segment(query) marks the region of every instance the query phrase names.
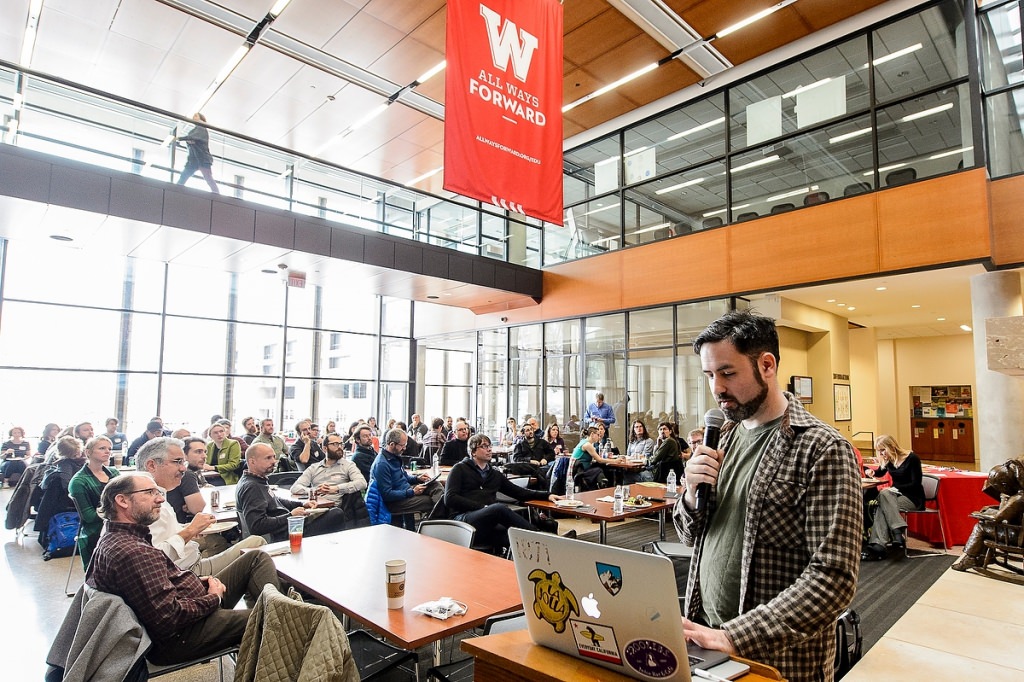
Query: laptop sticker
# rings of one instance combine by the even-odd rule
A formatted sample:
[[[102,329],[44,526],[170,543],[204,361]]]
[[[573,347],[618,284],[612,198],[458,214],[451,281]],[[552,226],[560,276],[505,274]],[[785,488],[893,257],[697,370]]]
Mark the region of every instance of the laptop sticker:
[[[676,656],[669,648],[653,640],[639,639],[628,643],[623,650],[623,654],[628,665],[639,673],[649,677],[658,678],[666,678],[671,676],[678,670],[678,662]]]
[[[578,652],[580,656],[586,657],[619,665],[623,665],[613,629],[607,626],[570,619],[570,624],[575,639]]]
[[[574,593],[562,583],[561,577],[558,572],[548,573],[540,569],[535,569],[528,574],[528,579],[535,584],[533,611],[538,618],[552,625],[556,633],[563,633],[566,628],[566,621],[571,616],[580,614],[579,603]]]
[[[596,565],[597,574],[601,583],[612,596],[616,596],[622,587],[622,572],[621,567],[597,562]]]

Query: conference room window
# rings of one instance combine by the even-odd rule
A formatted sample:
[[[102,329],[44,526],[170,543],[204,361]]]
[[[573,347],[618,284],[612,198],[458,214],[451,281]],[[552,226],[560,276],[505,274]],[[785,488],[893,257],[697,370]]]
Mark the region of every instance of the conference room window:
[[[716,161],[627,189],[624,194],[627,200],[625,240],[629,245],[646,243],[725,224],[726,198],[725,162]],[[643,207],[645,211],[629,210],[631,206]]]
[[[1024,81],[1024,56],[1021,39],[1022,11],[1020,1],[997,6],[979,15],[979,39],[982,57],[983,87],[988,91]]]
[[[704,163],[725,156],[726,146],[725,93],[721,92],[673,110],[624,131],[624,146],[626,185],[632,183]],[[639,177],[646,168],[642,162],[649,157],[654,160],[652,176]]]
[[[620,135],[616,133],[567,152],[563,155],[564,174],[583,182],[587,187],[584,199],[612,191],[619,187]]]
[[[384,380],[408,381],[410,377],[410,344],[409,339],[388,337],[382,337],[379,344],[380,358],[380,378]]]
[[[834,47],[807,56],[729,89],[729,109],[731,118],[730,141],[733,150],[743,149],[867,109],[870,104],[869,73],[866,68],[868,52],[866,36],[859,36]]]
[[[1024,88],[1020,85],[1024,80],[1024,51],[1022,47],[1021,33],[1023,8],[1019,1],[995,6],[979,15],[980,28],[979,36],[982,65],[988,158],[991,177],[998,177],[1024,172],[1024,134],[1021,129],[1024,116]]]
[[[967,76],[966,41],[961,3],[948,0],[882,27],[872,33],[872,70],[874,75],[876,102],[887,102],[932,89],[944,83]]]
[[[504,426],[507,415],[508,377],[507,373],[508,341],[508,329],[494,329],[479,333],[477,341],[477,372],[478,398],[476,415],[478,427],[483,429],[485,433],[492,434]]]

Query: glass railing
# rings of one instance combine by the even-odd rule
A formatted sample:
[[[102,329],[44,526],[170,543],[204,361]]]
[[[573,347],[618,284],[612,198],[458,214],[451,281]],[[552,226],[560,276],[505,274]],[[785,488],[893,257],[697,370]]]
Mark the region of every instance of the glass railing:
[[[209,127],[209,145],[213,160],[212,175],[220,193],[267,206],[287,210],[352,227],[392,235],[533,268],[541,267],[543,225],[515,214],[506,214],[459,195],[434,195],[360,173],[263,142]],[[188,153],[182,144],[171,139],[186,134],[193,121],[97,91],[34,73],[20,71],[16,66],[0,61],[0,141],[76,161],[168,182],[178,182]],[[186,182],[189,187],[211,192],[200,172]]]

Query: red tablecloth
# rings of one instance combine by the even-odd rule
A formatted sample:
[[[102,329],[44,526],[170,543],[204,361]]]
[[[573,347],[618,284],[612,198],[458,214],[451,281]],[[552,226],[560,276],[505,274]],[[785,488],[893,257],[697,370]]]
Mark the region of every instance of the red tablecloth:
[[[995,500],[982,492],[982,488],[987,478],[987,473],[942,471],[926,466],[923,473],[940,479],[937,496],[938,507],[946,535],[946,548],[965,544],[976,522],[969,515],[985,506],[995,504]],[[908,520],[908,526],[911,534],[935,544],[941,544],[942,535],[936,515],[910,514]],[[936,503],[929,501],[926,505],[935,509]]]

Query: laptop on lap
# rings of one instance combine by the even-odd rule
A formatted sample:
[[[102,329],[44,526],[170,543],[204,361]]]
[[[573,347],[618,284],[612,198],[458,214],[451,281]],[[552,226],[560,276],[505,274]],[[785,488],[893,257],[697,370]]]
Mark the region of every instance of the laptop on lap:
[[[690,681],[690,666],[707,669],[730,659],[728,654],[687,645],[683,632],[674,572],[671,560],[666,557],[560,537],[512,527],[509,532],[512,553],[531,638],[536,643],[641,680]]]

